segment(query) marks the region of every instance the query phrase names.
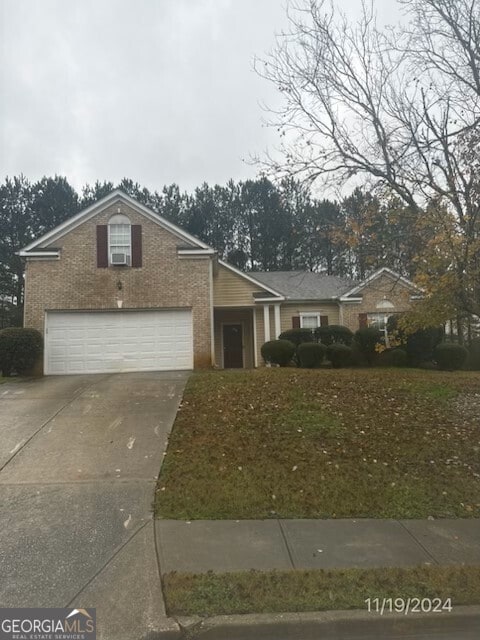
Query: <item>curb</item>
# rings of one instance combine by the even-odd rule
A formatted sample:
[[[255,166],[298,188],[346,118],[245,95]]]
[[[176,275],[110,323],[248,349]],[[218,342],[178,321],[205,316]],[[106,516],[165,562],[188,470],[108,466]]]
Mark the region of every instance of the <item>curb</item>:
[[[382,616],[362,610],[264,614],[225,615],[208,618],[192,617],[179,617],[175,619],[181,630],[180,637],[186,640],[194,640],[198,638],[205,640],[258,640],[280,640],[319,640],[319,638],[326,640],[340,639],[345,640],[378,640],[402,638],[408,633],[436,633],[443,637],[450,632],[456,635],[462,632],[477,633],[480,626],[480,606],[455,606],[451,612],[409,614],[387,613]]]

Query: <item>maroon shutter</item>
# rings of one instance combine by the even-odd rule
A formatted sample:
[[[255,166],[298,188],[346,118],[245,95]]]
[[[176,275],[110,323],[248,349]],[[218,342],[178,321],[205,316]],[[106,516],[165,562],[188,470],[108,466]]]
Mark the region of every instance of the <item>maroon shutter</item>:
[[[328,316],[324,315],[321,315],[320,318],[320,326],[328,326],[329,322],[328,320]]]
[[[368,326],[368,318],[367,313],[361,313],[358,315],[359,321],[359,327],[360,329],[364,328]]]
[[[300,316],[293,316],[292,319],[292,328],[297,329],[295,328],[300,328]]]
[[[139,268],[142,267],[142,225],[131,225],[132,256],[131,265],[133,267]]]
[[[108,268],[108,230],[107,225],[97,225],[96,230],[97,252],[97,268]]]

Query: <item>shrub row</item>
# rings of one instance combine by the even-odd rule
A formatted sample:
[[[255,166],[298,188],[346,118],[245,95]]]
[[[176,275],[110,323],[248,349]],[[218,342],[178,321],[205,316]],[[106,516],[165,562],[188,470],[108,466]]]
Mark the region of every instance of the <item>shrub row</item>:
[[[320,367],[326,356],[334,368],[339,368],[349,366],[352,362],[352,348],[342,343],[333,343],[327,347],[321,343],[309,342],[304,342],[296,347],[294,343],[283,339],[266,342],[261,349],[262,356],[267,363],[285,367],[292,363],[295,355],[296,355],[298,365],[303,368],[315,368]]]
[[[22,328],[15,328],[11,327],[0,330],[0,371],[3,376],[10,376],[13,372],[21,375],[31,373],[35,367],[43,351],[43,342],[41,334],[36,329]]]
[[[378,366],[397,367],[404,367],[411,364],[407,349],[398,347],[386,350],[379,354],[376,349],[381,335],[377,329],[371,327],[358,330],[355,334],[352,347],[341,341],[333,341],[328,346],[321,342],[315,342],[312,332],[308,330],[294,330],[296,341],[285,339],[291,332],[284,332],[281,339],[268,342],[263,345],[261,351],[264,360],[269,363],[287,367],[295,359],[298,366],[305,368],[315,368],[320,367],[326,357],[334,368],[338,368],[354,365],[360,366],[365,365],[372,366],[375,362]],[[469,355],[468,351],[462,345],[442,342],[433,348],[432,357],[438,368],[444,370],[456,370],[463,367]],[[480,342],[475,348],[474,354],[480,361]],[[474,358],[470,358],[470,366],[474,366],[476,362]],[[426,361],[420,361],[418,366]]]
[[[329,325],[327,326],[319,327],[313,330],[312,329],[300,328],[287,330],[280,334],[279,339],[288,340],[297,346],[303,343],[318,342],[326,346],[336,343],[340,343],[349,346],[352,344],[354,336],[353,332],[345,326],[339,325]]]

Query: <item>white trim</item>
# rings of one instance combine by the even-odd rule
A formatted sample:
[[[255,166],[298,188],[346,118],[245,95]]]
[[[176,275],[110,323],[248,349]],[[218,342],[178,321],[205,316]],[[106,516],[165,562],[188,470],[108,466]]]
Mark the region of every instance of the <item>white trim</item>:
[[[254,298],[255,302],[262,303],[282,302],[284,302],[286,298],[280,297],[269,297],[265,298]]]
[[[340,302],[338,305],[339,309],[339,324],[342,325],[343,325],[344,321],[344,311],[343,306]]]
[[[225,370],[224,357],[224,339],[223,330],[224,326],[233,326],[240,325],[242,329],[242,365],[241,369],[245,369],[245,332],[244,319],[239,321],[228,321],[220,323],[221,341],[221,357],[222,363],[221,368]]]
[[[210,319],[211,325],[210,329],[211,349],[211,365],[214,366],[216,365],[215,350],[215,342],[214,319],[214,315],[213,292],[213,262],[214,261],[210,260],[209,269],[209,291],[210,301]]]
[[[47,343],[48,327],[47,320],[48,316],[48,312],[44,310],[44,323],[43,346],[43,371],[44,375],[48,375],[47,368]],[[26,310],[26,305],[24,307]]]
[[[305,328],[303,325],[303,321],[304,317],[316,317],[317,321],[317,328],[321,326],[320,322],[321,322],[320,318],[323,312],[319,311],[313,311],[309,312],[307,311],[305,312],[301,312],[299,313],[300,319],[300,328]],[[311,329],[311,326],[307,328]]]
[[[182,256],[206,256],[215,255],[217,252],[213,249],[177,249],[177,255]]]
[[[114,191],[56,227],[22,249],[18,255],[23,255],[35,248],[53,242],[72,230],[98,213],[102,210],[114,204],[119,201],[123,202],[160,226],[168,230],[177,236],[192,243],[198,247],[205,249],[212,249],[209,246],[180,228],[176,225],[168,221],[126,194],[121,189],[115,189]]]
[[[418,287],[411,281],[397,273],[387,267],[383,267],[371,275],[353,288],[342,295],[341,300],[343,300],[347,297],[360,291],[371,282],[377,278],[384,273],[388,274],[396,280],[401,282],[410,288],[420,291],[422,290]]]
[[[28,252],[28,253],[23,250],[16,252],[16,256],[17,255],[24,257],[45,257],[49,258],[52,257],[59,258],[59,254],[60,252],[59,250],[53,251],[38,251]]]
[[[254,360],[254,367],[257,368],[258,366],[257,342],[257,308],[253,306],[252,310],[253,330],[253,338]]]
[[[285,298],[282,294],[261,283],[253,277],[243,272],[222,260],[218,260],[218,263],[222,266],[228,269],[259,287],[259,288],[269,292],[276,296],[278,300],[284,300]]]
[[[270,305],[266,304],[263,306],[264,320],[264,342],[266,342],[270,341],[271,337],[270,332],[270,315],[269,306]]]
[[[280,304],[275,304],[274,307],[274,319],[275,335],[275,339],[279,339],[278,338],[281,332],[280,310]]]
[[[363,298],[350,298],[342,296],[343,297],[339,298],[340,302],[347,303],[359,303],[363,302]]]

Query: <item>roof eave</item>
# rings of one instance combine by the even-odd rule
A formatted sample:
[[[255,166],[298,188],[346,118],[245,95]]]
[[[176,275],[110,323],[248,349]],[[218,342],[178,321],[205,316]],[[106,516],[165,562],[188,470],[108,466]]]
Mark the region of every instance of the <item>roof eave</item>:
[[[137,201],[119,189],[116,189],[103,198],[99,200],[32,242],[21,250],[23,256],[23,254],[41,246],[52,242],[68,233],[103,209],[117,201],[122,200],[127,204],[138,211],[157,224],[158,224],[180,238],[194,244],[197,248],[208,249],[213,249],[197,238],[157,214],[152,210]]]

